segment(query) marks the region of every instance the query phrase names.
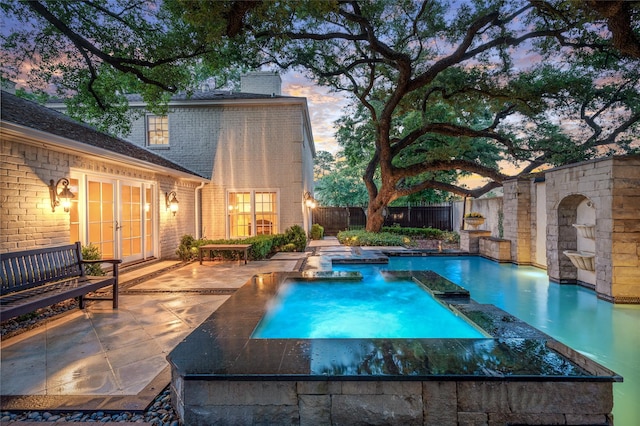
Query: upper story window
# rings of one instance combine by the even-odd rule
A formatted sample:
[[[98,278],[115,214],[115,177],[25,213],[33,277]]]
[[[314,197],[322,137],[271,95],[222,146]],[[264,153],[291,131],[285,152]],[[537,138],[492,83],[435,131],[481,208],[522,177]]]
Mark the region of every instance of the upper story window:
[[[163,116],[147,115],[147,142],[148,146],[169,146],[169,137],[168,116]]]

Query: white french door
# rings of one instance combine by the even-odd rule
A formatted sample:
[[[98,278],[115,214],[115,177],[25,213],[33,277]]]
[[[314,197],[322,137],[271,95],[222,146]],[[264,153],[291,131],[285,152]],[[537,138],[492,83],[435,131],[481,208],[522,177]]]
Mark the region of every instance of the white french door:
[[[113,258],[118,256],[116,242],[116,227],[117,229],[115,194],[116,185],[114,181],[103,179],[99,180],[92,178],[87,181],[86,224],[87,230],[86,235],[87,239],[87,243],[97,246],[104,258]]]
[[[125,261],[139,260],[143,258],[143,241],[144,237],[143,224],[143,206],[142,202],[143,194],[143,189],[141,184],[134,185],[129,183],[121,182],[119,186],[119,194],[120,210],[119,221],[117,221],[117,229],[120,233],[116,235],[120,237],[120,257]]]
[[[96,176],[84,176],[73,180],[78,183],[77,214],[71,216],[72,239],[78,238],[85,244],[92,244],[98,247],[103,258],[120,258],[126,263],[154,256],[156,243],[155,238],[153,214],[155,202],[153,198],[153,183],[137,181],[128,181]],[[77,216],[77,225],[73,220]]]

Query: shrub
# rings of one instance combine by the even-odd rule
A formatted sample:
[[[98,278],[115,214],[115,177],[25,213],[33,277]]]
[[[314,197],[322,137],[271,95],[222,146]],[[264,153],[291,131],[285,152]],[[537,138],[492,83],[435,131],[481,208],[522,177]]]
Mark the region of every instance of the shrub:
[[[182,236],[180,244],[176,251],[176,255],[183,261],[188,261],[196,258],[198,254],[197,247],[201,244],[198,244],[196,239],[192,235],[186,234]]]
[[[402,246],[410,243],[411,241],[408,237],[388,232],[373,233],[362,230],[356,230],[354,231],[342,231],[338,233],[337,238],[340,243],[349,246]]]
[[[283,246],[279,247],[282,252],[292,252],[296,251],[296,245],[292,243],[288,243]]]
[[[319,240],[323,239],[324,233],[324,229],[321,225],[317,224],[313,224],[311,228],[311,239],[314,240]]]
[[[83,246],[81,250],[82,254],[82,258],[85,260],[98,260],[102,258],[99,248],[92,244],[88,244],[90,245]],[[100,264],[85,264],[84,266],[85,274],[93,276],[102,276],[106,275],[102,268]]]
[[[392,226],[390,227],[383,227],[382,231],[416,238],[427,239],[443,239],[444,231],[434,228],[413,228],[409,227],[405,228],[402,228],[398,226]]]
[[[199,247],[208,244],[250,244],[252,245],[248,252],[248,256],[249,260],[262,260],[268,258],[269,255],[275,252],[277,248],[285,244],[283,233],[275,235],[261,235],[240,239],[220,239],[214,240],[210,239],[204,240],[202,239],[193,241],[191,251],[193,259],[197,258]],[[222,251],[219,252],[213,251],[215,255],[219,256],[225,259],[234,259],[241,255],[236,252]]]
[[[460,240],[460,236],[457,232],[453,231],[443,231],[443,235],[442,240],[446,243],[455,244],[459,244]]]
[[[307,239],[306,234],[304,230],[301,226],[297,225],[293,225],[285,231],[285,238],[286,244],[294,244],[297,251],[301,252],[305,250],[307,243]]]

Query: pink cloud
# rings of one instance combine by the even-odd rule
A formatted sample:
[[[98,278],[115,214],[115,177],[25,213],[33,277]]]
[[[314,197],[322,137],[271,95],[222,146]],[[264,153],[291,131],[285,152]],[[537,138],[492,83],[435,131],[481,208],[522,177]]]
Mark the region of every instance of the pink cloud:
[[[282,94],[286,96],[294,96],[307,98],[308,105],[316,149],[318,151],[322,150],[334,153],[338,151],[339,147],[335,139],[335,133],[337,129],[334,125],[335,120],[341,117],[343,108],[347,103],[344,97],[340,94],[331,92],[328,88],[319,86],[299,73],[293,72],[282,74],[283,83],[282,90]]]

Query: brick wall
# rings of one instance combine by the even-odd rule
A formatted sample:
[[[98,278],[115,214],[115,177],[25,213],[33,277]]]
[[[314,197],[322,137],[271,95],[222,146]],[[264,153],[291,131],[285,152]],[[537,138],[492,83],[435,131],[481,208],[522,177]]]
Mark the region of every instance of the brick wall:
[[[169,258],[173,259],[177,258],[176,251],[184,234],[196,236],[196,215],[195,188],[198,186],[192,182],[177,181],[168,177],[160,177],[158,187],[159,232],[158,234],[159,250],[158,257],[165,259]],[[175,191],[177,200],[179,201],[179,209],[175,216],[166,207],[166,194],[171,191]]]
[[[65,244],[69,242],[69,217],[60,206],[52,213],[48,186],[51,179],[57,180],[63,177],[68,177],[72,155],[66,154],[4,140],[3,139],[0,158],[0,198],[1,206],[0,237],[0,252],[31,249],[42,246]]]
[[[279,232],[293,225],[300,225],[309,230],[311,223],[311,213],[302,207],[302,195],[306,190],[313,191],[313,170],[312,141],[308,139],[307,125],[303,106],[297,101],[292,103],[270,102],[266,103],[213,105],[173,106],[168,113],[170,140],[170,147],[148,147],[153,151],[213,181],[202,190],[202,235],[211,238],[226,238],[226,192],[232,190],[265,190],[278,192],[280,196],[279,215]],[[146,124],[144,116],[135,121],[128,139],[137,145],[144,146],[146,142]]]
[[[22,143],[14,140],[2,140],[0,178],[0,206],[2,217],[0,224],[0,252],[23,250],[44,246],[66,244],[70,242],[70,222],[69,213],[65,213],[62,207],[58,207],[52,213],[48,186],[50,179],[58,180],[63,177],[69,177],[72,171],[108,176],[114,179],[134,179],[155,182],[157,191],[156,226],[158,233],[157,257],[176,258],[175,251],[182,235],[195,233],[195,183],[158,175],[152,172],[98,159],[94,157],[66,153]],[[177,197],[180,202],[180,209],[175,217],[165,209],[165,193],[173,190],[177,191]]]

